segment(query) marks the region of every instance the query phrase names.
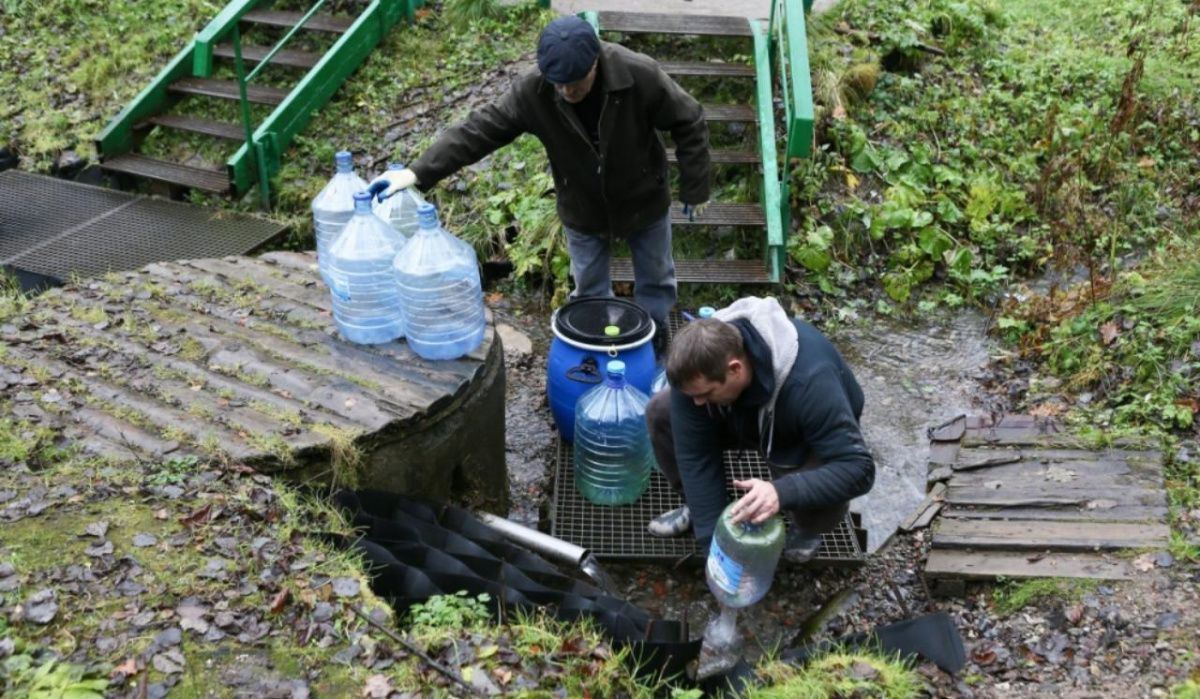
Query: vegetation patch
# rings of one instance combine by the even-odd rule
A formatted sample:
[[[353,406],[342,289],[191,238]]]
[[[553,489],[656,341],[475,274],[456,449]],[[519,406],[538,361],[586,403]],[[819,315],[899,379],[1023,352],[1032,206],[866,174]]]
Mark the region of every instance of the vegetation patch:
[[[909,666],[898,659],[861,652],[842,651],[825,654],[800,667],[776,661],[759,668],[759,674],[769,680],[770,686],[752,690],[744,695],[749,699],[822,699],[826,698],[875,697],[881,699],[904,699],[920,695],[923,684],[916,672]]]
[[[1059,604],[1076,601],[1096,587],[1097,581],[1089,579],[1035,578],[1021,581],[1012,580],[1001,583],[993,589],[993,600],[996,611],[1003,616],[1008,616],[1031,605],[1052,602]]]

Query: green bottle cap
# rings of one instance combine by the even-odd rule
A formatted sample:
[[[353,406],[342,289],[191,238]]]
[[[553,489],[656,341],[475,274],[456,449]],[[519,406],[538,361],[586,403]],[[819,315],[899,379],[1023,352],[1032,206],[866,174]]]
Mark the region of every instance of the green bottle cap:
[[[613,325],[609,325],[605,327],[604,332],[607,337],[615,337],[620,334],[620,330],[618,326]]]

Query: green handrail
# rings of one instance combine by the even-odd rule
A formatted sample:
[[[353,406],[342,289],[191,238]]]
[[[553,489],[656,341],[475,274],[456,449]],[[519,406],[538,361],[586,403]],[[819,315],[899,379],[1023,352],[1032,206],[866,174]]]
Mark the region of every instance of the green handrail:
[[[765,266],[772,282],[778,282],[782,279],[786,257],[784,220],[788,202],[783,198],[780,179],[775,138],[773,87],[770,66],[770,39],[759,20],[748,19],[753,39],[756,80],[756,105],[757,109],[763,184],[761,192],[761,200],[767,224],[767,238]]]
[[[206,78],[211,76],[213,64],[213,47],[230,32],[237,30],[242,16],[252,9],[262,4],[264,0],[232,0],[194,39],[195,50],[193,62],[193,76]]]
[[[772,5],[770,29],[772,43],[773,73],[780,77],[785,112],[787,135],[786,157],[791,158],[809,157],[812,147],[814,114],[804,9],[812,3],[799,0],[775,0]]]
[[[313,15],[319,11],[325,0],[317,0],[301,18],[267,53],[249,74],[245,73],[242,51],[240,30],[237,21],[233,23],[232,33],[240,106],[246,140],[245,146],[254,145],[254,159],[256,165],[261,203],[264,209],[270,209],[269,173],[264,150],[261,144],[254,139],[254,127],[247,92],[247,86]],[[197,66],[201,52],[197,51]]]
[[[225,163],[235,192],[245,192],[256,179],[263,182],[261,163],[269,175],[279,171],[283,152],[295,136],[306,126],[314,111],[328,100],[397,22],[413,16],[411,0],[373,0],[351,26],[276,108],[258,125],[249,141],[243,144]]]

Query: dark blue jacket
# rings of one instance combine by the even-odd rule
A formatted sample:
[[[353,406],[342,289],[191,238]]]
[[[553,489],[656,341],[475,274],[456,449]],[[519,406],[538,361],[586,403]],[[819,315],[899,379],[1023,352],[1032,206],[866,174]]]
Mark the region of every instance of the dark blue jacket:
[[[773,413],[766,422],[773,423],[773,429],[760,429],[760,409],[767,404],[775,388],[774,363],[769,346],[747,319],[731,321],[740,330],[753,372],[752,383],[731,406],[695,405],[691,398],[673,387],[671,398],[671,421],[678,464],[697,539],[704,541],[710,537],[718,517],[728,503],[721,453],[727,447],[758,448],[777,471],[815,464],[821,467],[809,470],[779,473],[774,480],[782,510],[802,510],[834,506],[870,491],[876,467],[858,426],[864,403],[863,393],[847,364],[826,337],[808,323],[795,318],[799,346],[797,357],[776,401]]]

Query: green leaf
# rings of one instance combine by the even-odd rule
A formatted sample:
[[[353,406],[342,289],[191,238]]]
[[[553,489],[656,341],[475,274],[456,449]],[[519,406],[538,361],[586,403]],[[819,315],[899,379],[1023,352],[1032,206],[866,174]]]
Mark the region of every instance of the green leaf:
[[[939,229],[932,227],[922,228],[918,236],[918,245],[922,251],[931,258],[935,259],[940,259],[944,252],[952,248],[954,243],[952,239],[945,233]],[[920,212],[932,220],[932,217],[926,212]]]
[[[955,273],[959,275],[966,276],[970,271],[973,260],[973,255],[970,249],[965,247],[960,247],[952,251],[945,251],[944,258],[948,267]]]
[[[882,279],[882,283],[885,291],[890,298],[899,303],[903,303],[907,301],[911,294],[912,288],[912,283],[909,275],[905,272],[887,272]]]

